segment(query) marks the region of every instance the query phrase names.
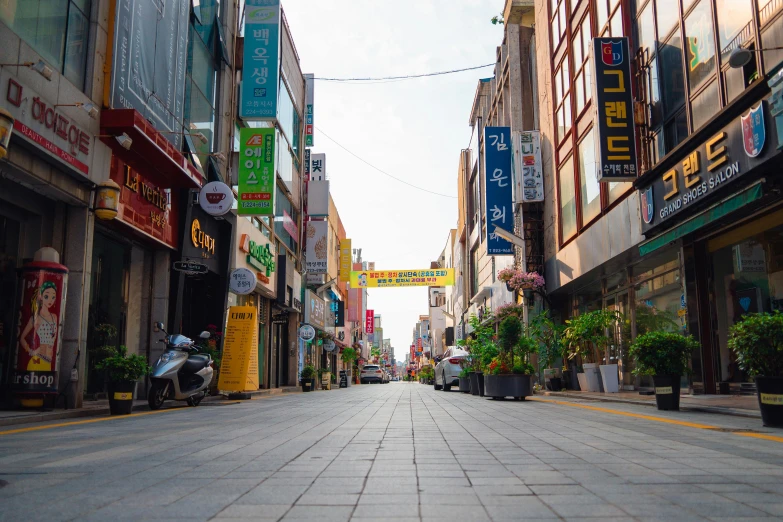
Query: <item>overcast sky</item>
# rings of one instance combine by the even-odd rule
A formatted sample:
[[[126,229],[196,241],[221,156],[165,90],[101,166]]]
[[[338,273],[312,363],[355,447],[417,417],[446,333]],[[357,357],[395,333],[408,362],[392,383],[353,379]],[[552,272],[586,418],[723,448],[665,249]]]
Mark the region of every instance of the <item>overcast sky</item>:
[[[457,172],[460,150],[467,147],[470,139],[469,115],[478,80],[492,75],[492,67],[443,76],[365,85],[315,81],[314,117],[315,129],[313,153],[325,152],[331,191],[353,248],[362,248],[363,260],[376,262],[376,269],[427,269],[439,256],[446,243],[448,231],[457,225]],[[427,73],[495,63],[495,48],[502,43],[503,27],[492,25],[490,19],[503,9],[503,0],[399,0],[392,2],[373,0],[282,0],[283,5],[301,61],[302,71],[320,77],[377,77]],[[385,338],[390,338],[397,358],[403,360],[419,315],[428,313],[426,287],[398,289],[370,289],[369,308],[381,315]],[[441,197],[413,189],[373,169],[330,141],[324,134],[374,166],[408,182],[452,197]]]

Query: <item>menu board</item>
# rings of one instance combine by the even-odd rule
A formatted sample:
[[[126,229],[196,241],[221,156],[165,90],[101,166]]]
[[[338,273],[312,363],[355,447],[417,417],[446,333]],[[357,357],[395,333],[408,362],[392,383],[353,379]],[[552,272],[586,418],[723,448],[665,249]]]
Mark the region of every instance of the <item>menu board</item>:
[[[258,389],[258,361],[257,350],[258,328],[257,309],[252,306],[234,306],[229,308],[228,318],[218,385],[220,391],[246,391]]]

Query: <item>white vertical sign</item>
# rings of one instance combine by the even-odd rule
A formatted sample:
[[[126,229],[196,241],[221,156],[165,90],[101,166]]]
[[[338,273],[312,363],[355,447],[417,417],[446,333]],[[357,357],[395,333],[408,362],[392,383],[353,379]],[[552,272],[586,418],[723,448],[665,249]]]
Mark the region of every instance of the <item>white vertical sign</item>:
[[[326,180],[325,157],[324,152],[319,154],[310,154],[310,181],[321,181]]]
[[[540,202],[544,201],[544,194],[543,173],[540,146],[540,131],[523,131],[514,133],[513,142],[514,190],[514,203]]]

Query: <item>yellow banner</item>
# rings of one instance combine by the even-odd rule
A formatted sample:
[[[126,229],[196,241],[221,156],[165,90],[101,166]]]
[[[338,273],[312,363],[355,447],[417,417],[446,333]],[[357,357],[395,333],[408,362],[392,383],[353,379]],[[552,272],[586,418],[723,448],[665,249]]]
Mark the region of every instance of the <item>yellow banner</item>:
[[[249,391],[258,389],[258,369],[257,346],[258,328],[257,309],[252,306],[234,306],[229,308],[229,312],[219,377],[218,388],[223,391]]]
[[[350,271],[350,282],[351,288],[360,288],[364,287],[371,288],[403,287],[418,286],[454,286],[454,269],[423,269],[421,270],[397,270],[375,271]]]
[[[352,269],[352,250],[351,239],[344,239],[340,241],[340,256],[339,277],[339,281],[344,282],[348,282],[350,278],[350,274]]]

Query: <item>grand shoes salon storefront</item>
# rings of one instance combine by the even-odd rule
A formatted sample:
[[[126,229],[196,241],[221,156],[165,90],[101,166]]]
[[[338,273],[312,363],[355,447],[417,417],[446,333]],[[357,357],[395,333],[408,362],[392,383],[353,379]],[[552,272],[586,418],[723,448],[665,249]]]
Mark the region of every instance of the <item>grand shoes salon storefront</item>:
[[[687,332],[700,341],[701,351],[693,354],[691,384],[695,393],[727,393],[738,390],[749,378],[738,366],[735,356],[727,347],[728,330],[744,313],[765,312],[783,309],[783,210],[780,144],[768,100],[757,100],[730,115],[728,108],[714,124],[691,136],[672,157],[666,159],[635,182],[640,194],[641,225],[646,240],[638,246],[644,265],[660,267],[660,284],[647,288],[644,295],[637,294],[636,329],[639,334],[640,314],[654,320],[656,327]]]

